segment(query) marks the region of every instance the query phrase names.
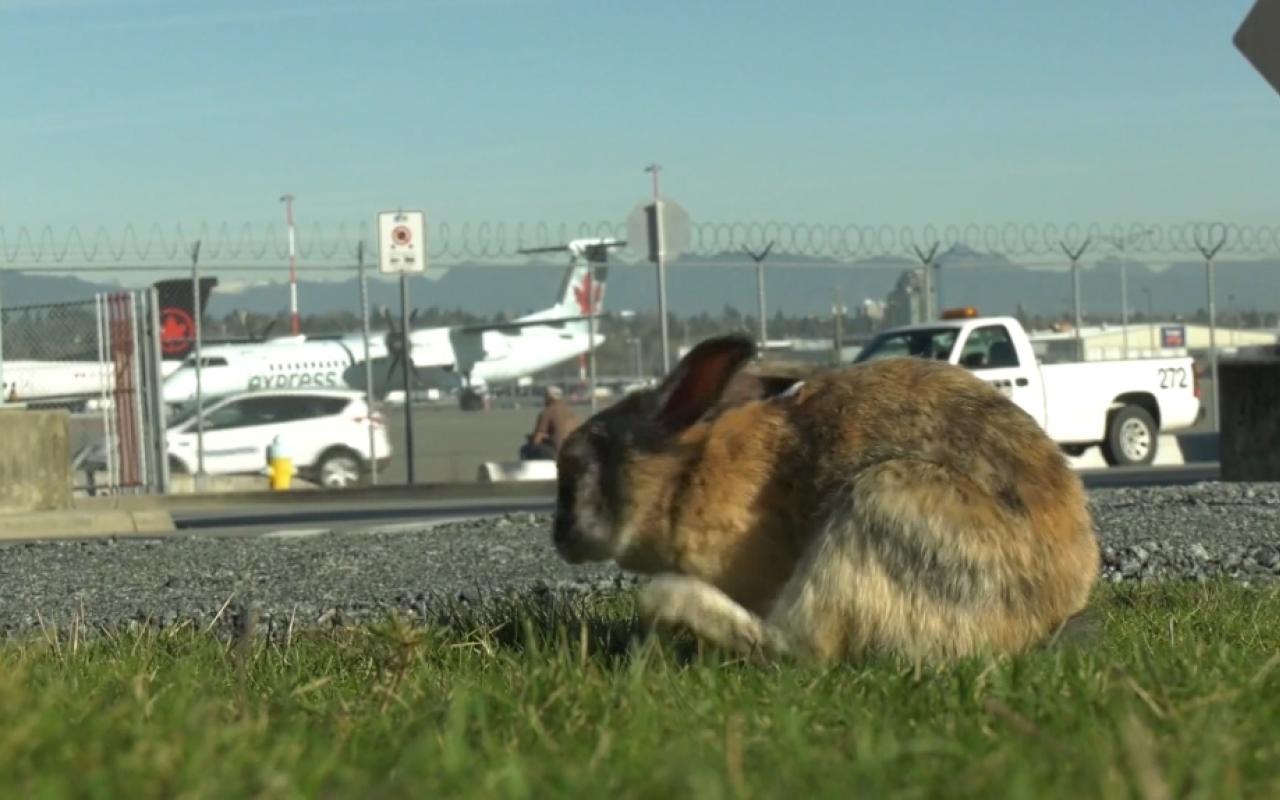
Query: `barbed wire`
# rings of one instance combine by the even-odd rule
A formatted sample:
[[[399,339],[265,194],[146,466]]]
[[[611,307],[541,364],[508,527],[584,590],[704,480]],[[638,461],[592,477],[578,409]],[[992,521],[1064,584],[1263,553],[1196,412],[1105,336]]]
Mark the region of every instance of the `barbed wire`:
[[[757,251],[772,241],[775,256],[844,262],[889,257],[914,258],[937,245],[937,256],[996,255],[1008,258],[1060,258],[1064,245],[1073,251],[1087,242],[1085,258],[1195,255],[1221,241],[1219,256],[1280,256],[1280,225],[1242,225],[1218,222],[1142,223],[981,223],[911,226],[777,222],[708,222],[689,224],[689,243],[681,252],[682,256],[712,258],[728,253],[739,254],[744,246]],[[191,230],[179,224],[170,229],[154,223],[142,233],[132,224],[114,232],[101,225],[88,234],[80,226],[0,227],[0,258],[9,266],[121,264],[187,264],[196,241],[200,241],[200,263],[279,263],[288,259],[287,229],[283,225],[246,223],[201,224]],[[566,223],[455,223],[428,221],[427,250],[429,262],[456,263],[479,260],[528,260],[519,249],[551,246],[582,237],[628,238],[626,222]],[[364,242],[366,263],[377,263],[377,236],[370,223],[328,225],[317,222],[296,227],[297,255],[301,262],[355,264],[359,242]],[[624,264],[645,260],[644,242],[634,242],[611,255]]]

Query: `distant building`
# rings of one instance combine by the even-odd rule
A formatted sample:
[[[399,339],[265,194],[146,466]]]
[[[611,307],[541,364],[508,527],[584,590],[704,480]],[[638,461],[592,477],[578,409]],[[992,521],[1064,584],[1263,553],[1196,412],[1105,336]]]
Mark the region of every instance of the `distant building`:
[[[1207,356],[1210,342],[1209,326],[1177,322],[1146,324],[1089,326],[1081,329],[1084,359],[1090,361],[1190,355],[1197,358]],[[1280,330],[1249,330],[1217,327],[1214,338],[1220,356],[1229,357],[1236,354],[1261,353],[1274,350],[1280,340]],[[1067,324],[1063,330],[1028,332],[1035,350],[1044,363],[1075,361],[1075,335]]]
[[[925,300],[921,270],[908,270],[901,274],[894,289],[889,293],[883,315],[885,327],[893,327],[918,324],[925,320]]]

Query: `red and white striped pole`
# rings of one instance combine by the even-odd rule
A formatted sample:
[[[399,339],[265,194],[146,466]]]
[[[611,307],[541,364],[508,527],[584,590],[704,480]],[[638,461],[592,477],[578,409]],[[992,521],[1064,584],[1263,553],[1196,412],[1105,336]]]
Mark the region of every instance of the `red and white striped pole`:
[[[296,263],[296,239],[292,207],[294,196],[286,193],[281,199],[286,205],[288,232],[288,241],[290,265],[290,325],[291,335],[298,335],[300,331],[300,320],[298,306]]]

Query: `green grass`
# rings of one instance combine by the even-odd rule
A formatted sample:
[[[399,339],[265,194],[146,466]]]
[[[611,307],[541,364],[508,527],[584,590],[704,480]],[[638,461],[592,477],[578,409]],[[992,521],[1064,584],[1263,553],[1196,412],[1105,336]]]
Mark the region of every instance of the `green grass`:
[[[463,625],[416,627],[399,622],[273,641],[251,636],[231,643],[189,628],[160,632],[142,630],[91,639],[58,631],[0,646],[0,796],[9,797],[205,798],[210,797],[727,797],[1134,797],[1222,798],[1280,796],[1280,590],[1218,585],[1100,587],[1095,605],[1102,625],[1095,640],[1012,658],[923,671],[891,662],[833,668],[747,664],[678,638],[662,642],[638,638],[630,597],[603,600],[572,608],[532,606]]]

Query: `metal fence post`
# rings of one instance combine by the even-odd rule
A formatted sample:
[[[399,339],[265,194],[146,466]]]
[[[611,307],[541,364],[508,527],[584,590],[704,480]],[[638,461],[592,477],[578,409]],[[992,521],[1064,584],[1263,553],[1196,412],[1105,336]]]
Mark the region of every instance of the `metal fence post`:
[[[914,249],[923,266],[923,292],[925,301],[924,308],[924,320],[933,320],[936,315],[936,299],[934,293],[934,272],[935,258],[940,243],[935,241],[927,254],[913,244]]]
[[[767,347],[767,334],[764,261],[774,246],[772,239],[760,254],[754,253],[744,245],[743,250],[756,264],[757,300],[759,319],[759,356],[763,357]]]
[[[108,378],[112,373],[107,366],[113,363],[107,356],[110,351],[109,332],[104,312],[106,301],[104,293],[95,294],[95,310],[97,335],[100,388],[99,396],[104,448],[108,485],[114,487],[118,485],[115,460],[116,446],[112,410],[109,402],[111,395]]]
[[[134,446],[137,450],[137,484],[134,489],[134,493],[145,493],[151,482],[150,473],[151,457],[148,444],[148,430],[145,424],[143,385],[142,381],[143,371],[142,356],[144,348],[142,337],[143,326],[141,318],[139,292],[127,293],[131,339],[130,358],[130,378],[132,398],[131,409],[133,416],[132,425],[135,431]]]
[[[370,350],[370,326],[367,281],[364,259],[364,243],[361,239],[357,244],[357,254],[360,295],[362,331],[364,354],[364,366],[366,385],[366,401],[369,411],[368,429],[369,435],[370,454],[373,461],[370,465],[370,477],[372,484],[377,485],[378,479],[377,474],[373,414],[375,413],[373,397],[373,371]]]
[[[1091,242],[1088,238],[1076,251],[1069,250],[1065,243],[1060,242],[1060,247],[1070,260],[1072,281],[1073,319],[1074,335],[1076,346],[1076,358],[1081,361],[1085,360],[1084,356],[1081,329],[1083,324],[1082,317],[1080,291],[1079,258]]]
[[[151,287],[147,292],[147,299],[149,326],[147,341],[150,368],[149,393],[152,410],[151,431],[155,438],[153,442],[156,462],[156,491],[161,494],[167,494],[170,487],[170,479],[167,440],[167,414],[163,399],[163,354],[160,338],[159,296],[157,288]]]
[[[1214,257],[1227,241],[1225,229],[1218,242],[1210,247],[1202,244],[1197,233],[1195,244],[1205,258],[1205,272],[1207,291],[1210,343],[1209,342],[1213,405],[1213,429],[1215,433],[1220,432],[1220,401],[1218,359],[1216,344],[1216,296],[1214,274]]]
[[[200,241],[196,240],[192,252],[192,275],[194,306],[194,313],[196,396],[197,464],[197,468],[194,480],[197,490],[203,489],[206,476],[204,464],[204,430],[203,407],[202,366],[202,301],[200,287],[198,260]]]

